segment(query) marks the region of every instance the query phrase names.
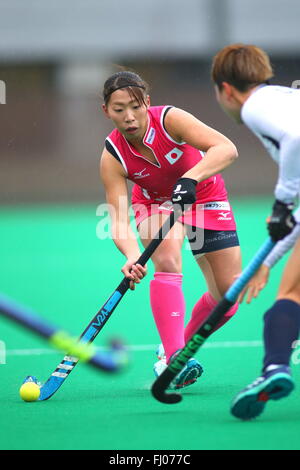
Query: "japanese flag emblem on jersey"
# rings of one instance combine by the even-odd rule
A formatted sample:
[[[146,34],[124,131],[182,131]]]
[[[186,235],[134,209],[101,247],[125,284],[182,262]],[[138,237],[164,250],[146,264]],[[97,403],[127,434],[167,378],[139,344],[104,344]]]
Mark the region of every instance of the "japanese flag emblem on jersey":
[[[179,159],[183,154],[183,153],[180,149],[176,148],[173,148],[169,153],[165,155],[165,157],[169,162],[171,165],[178,161]]]

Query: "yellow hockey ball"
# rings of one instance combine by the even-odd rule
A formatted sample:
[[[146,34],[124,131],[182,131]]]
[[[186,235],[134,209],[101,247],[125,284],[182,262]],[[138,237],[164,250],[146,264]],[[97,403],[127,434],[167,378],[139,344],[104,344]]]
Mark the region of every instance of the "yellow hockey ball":
[[[20,396],[24,402],[32,402],[37,401],[40,395],[40,388],[36,383],[32,382],[26,382],[21,386],[20,391]]]

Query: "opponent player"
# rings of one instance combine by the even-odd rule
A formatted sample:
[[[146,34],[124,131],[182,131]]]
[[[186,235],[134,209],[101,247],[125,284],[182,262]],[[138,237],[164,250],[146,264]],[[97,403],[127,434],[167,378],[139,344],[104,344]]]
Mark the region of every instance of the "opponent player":
[[[188,113],[172,106],[161,106],[151,107],[147,84],[135,73],[124,71],[110,76],[104,84],[104,100],[103,109],[106,116],[111,119],[116,127],[106,139],[100,165],[101,176],[106,192],[106,198],[111,210],[113,241],[127,259],[122,271],[131,281],[131,288],[145,276],[147,269],[135,264],[140,255],[138,242],[130,225],[127,180],[133,181],[132,202],[139,234],[143,244],[147,246],[169,215],[173,203],[179,204],[183,211],[192,204],[191,209],[185,212],[152,256],[155,269],[154,279],[150,284],[150,300],[154,318],[163,346],[165,357],[160,357],[154,368],[156,375],[161,374],[172,355],[181,349],[209,314],[229,286],[232,276],[238,273],[241,265],[239,243],[233,214],[228,199],[223,179],[219,173],[236,159],[237,151],[232,142]],[[208,290],[195,305],[189,322],[184,329],[185,304],[182,288],[182,271],[181,250],[185,235],[189,238],[194,256],[206,279]],[[194,383],[202,373],[202,368],[197,360],[191,359],[185,368],[175,379],[173,386],[178,388]],[[232,317],[239,307],[235,304],[218,327]],[[197,288],[193,279],[187,279],[191,283]]]
[[[288,251],[292,249],[300,236],[300,208],[293,214],[297,223],[292,232],[281,240],[277,242],[274,248],[265,260],[261,266],[252,278],[248,284],[238,297],[238,302],[241,303],[246,299],[246,303],[251,303],[252,299],[257,297],[259,293],[267,284],[269,279],[270,271],[275,265]]]
[[[279,166],[279,175],[275,191],[275,200],[271,216],[268,220],[268,230],[272,239],[277,242],[291,233],[296,224],[293,214],[294,203],[300,191],[300,91],[286,87],[269,85],[269,79],[274,75],[269,58],[265,52],[256,46],[239,44],[226,46],[213,59],[212,73],[217,99],[224,111],[238,123],[244,123],[262,142]],[[289,367],[293,342],[298,338],[300,326],[300,239],[298,238],[284,271],[276,301],[266,313],[264,317],[264,336],[265,354],[262,375],[246,388],[240,392],[234,400],[231,408],[233,415],[245,420],[258,416],[263,411],[268,399],[277,400],[286,396],[293,390],[294,384]]]

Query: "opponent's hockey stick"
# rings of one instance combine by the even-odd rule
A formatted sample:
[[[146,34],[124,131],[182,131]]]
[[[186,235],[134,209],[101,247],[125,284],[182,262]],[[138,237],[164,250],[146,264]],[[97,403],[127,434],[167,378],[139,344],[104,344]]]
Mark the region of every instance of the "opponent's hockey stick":
[[[30,309],[21,305],[15,301],[2,294],[0,296],[0,314],[24,327],[49,341],[52,346],[67,353],[103,371],[110,372],[118,371],[124,364],[124,358],[121,359],[119,351],[115,351],[117,344],[112,344],[111,350],[106,353],[96,352],[96,349],[91,345],[80,342],[64,330],[58,328],[39,316]]]
[[[151,391],[154,398],[163,403],[170,404],[178,403],[182,400],[182,396],[177,393],[165,393],[168,387],[172,381],[184,367],[190,358],[194,356],[195,354],[212,332],[223,316],[235,303],[240,293],[249,281],[271,251],[275,244],[270,238],[263,245],[236,281],[232,285],[204,323],[200,327],[175,358],[170,362],[168,366],[158,378],[153,383]]]
[[[129,288],[130,280],[124,277],[120,284],[91,321],[80,337],[80,342],[87,344],[92,343],[107,321]],[[41,385],[39,401],[43,401],[49,399],[58,390],[74,368],[78,362],[78,358],[67,355],[57,367],[45,384]],[[136,263],[144,266],[156,249],[164,239],[182,213],[181,210],[174,210],[170,215],[163,225],[139,258]]]

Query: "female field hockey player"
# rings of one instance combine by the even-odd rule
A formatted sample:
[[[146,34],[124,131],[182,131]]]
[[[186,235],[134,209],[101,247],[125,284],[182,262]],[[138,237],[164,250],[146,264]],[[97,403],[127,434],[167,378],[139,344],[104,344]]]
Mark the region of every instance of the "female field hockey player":
[[[275,190],[275,200],[268,223],[268,230],[271,237],[275,242],[282,240],[274,250],[267,263],[277,258],[283,247],[287,248],[294,243],[294,247],[283,274],[276,300],[264,317],[264,340],[265,352],[262,375],[235,397],[231,408],[233,415],[245,420],[257,417],[264,409],[266,403],[269,399],[277,400],[286,396],[293,390],[294,384],[289,368],[293,342],[298,339],[300,326],[300,247],[299,230],[296,224],[300,222],[299,211],[293,216],[294,203],[300,192],[300,91],[286,87],[269,85],[269,79],[274,75],[268,55],[259,48],[251,45],[235,44],[223,48],[214,58],[212,68],[212,76],[215,86],[217,100],[225,112],[237,122],[245,124],[261,141],[279,166],[279,175]],[[250,280],[249,293],[251,300],[253,284]],[[262,277],[262,268],[258,274]]]
[[[115,128],[106,139],[100,165],[101,178],[105,188],[107,202],[111,210],[113,240],[127,260],[122,269],[125,276],[131,279],[131,288],[145,276],[147,269],[135,264],[140,255],[139,246],[129,222],[128,212],[129,208],[127,179],[135,183],[132,190],[132,204],[140,238],[144,246],[148,245],[172,210],[172,202],[180,205],[183,211],[188,205],[193,204],[177,222],[152,256],[155,269],[154,279],[150,284],[150,301],[154,318],[163,346],[158,354],[159,361],[154,365],[154,371],[157,376],[163,371],[171,356],[181,349],[206,318],[228,288],[232,276],[241,271],[240,249],[234,219],[223,180],[219,172],[236,160],[237,152],[232,142],[188,113],[172,106],[150,106],[147,84],[134,72],[122,71],[110,76],[104,84],[103,95],[104,99],[103,110],[106,116],[113,121]],[[185,303],[182,288],[182,269],[181,250],[185,235],[189,238],[194,256],[206,279],[208,290],[195,305],[189,322],[184,329]],[[173,386],[178,389],[195,382],[202,373],[202,368],[196,359],[191,359],[183,370],[175,379]],[[235,304],[218,327],[231,318],[239,307]]]

